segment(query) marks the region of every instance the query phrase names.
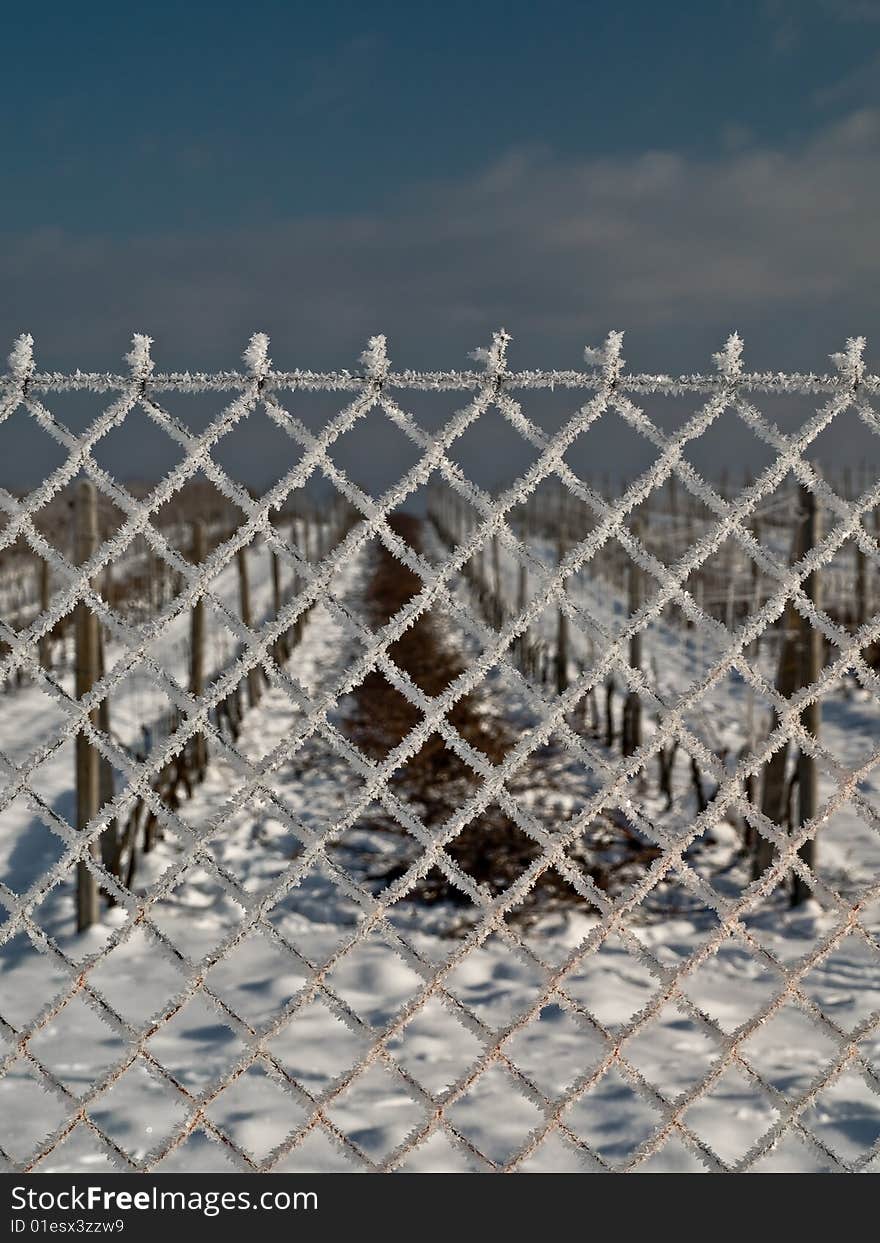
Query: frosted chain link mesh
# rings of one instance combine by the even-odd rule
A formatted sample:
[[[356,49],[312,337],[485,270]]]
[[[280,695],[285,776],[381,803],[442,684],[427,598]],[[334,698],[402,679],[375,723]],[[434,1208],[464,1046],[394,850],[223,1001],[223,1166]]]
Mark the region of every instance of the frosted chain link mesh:
[[[709,1170],[748,1169],[792,1131],[832,1169],[863,1170],[878,1147],[847,1163],[806,1127],[801,1115],[850,1066],[877,1091],[880,1081],[859,1047],[880,1020],[876,1012],[847,1033],[801,989],[804,976],[853,932],[879,951],[857,917],[880,884],[853,906],[806,866],[797,851],[827,817],[848,800],[876,831],[880,818],[857,788],[880,757],[880,747],[853,772],[802,728],[800,713],[849,669],[876,695],[880,685],[861,653],[880,633],[876,615],[851,635],[808,599],[804,581],[851,539],[876,568],[880,551],[861,519],[880,502],[880,481],[851,503],[836,495],[803,454],[818,435],[850,407],[875,434],[880,428],[869,398],[880,391],[880,378],[865,373],[862,338],[849,339],[830,376],[744,373],[741,340],[734,334],[714,359],[715,373],[675,378],[625,373],[621,333],[610,333],[602,349],[586,350],[586,371],[512,372],[507,364],[508,335],[501,331],[476,357],[481,370],[429,373],[391,371],[383,337],[371,338],[358,373],[276,372],[270,366],[267,337],[257,333],[244,353],[245,373],[157,375],[146,336],[135,336],[127,375],[38,373],[29,335],[17,339],[0,390],[0,422],[21,407],[68,453],[65,462],[24,500],[0,490],[6,521],[0,552],[22,537],[65,584],[48,610],[19,632],[0,619],[0,677],[26,669],[68,717],[58,736],[19,764],[0,753],[4,781],[0,812],[19,796],[66,847],[63,857],[22,896],[0,885],[8,917],[0,930],[0,945],[23,932],[70,980],[24,1029],[0,1020],[13,1049],[0,1061],[1,1077],[20,1056],[68,1112],[23,1163],[0,1151],[9,1169],[31,1169],[81,1124],[120,1170],[150,1170],[197,1129],[219,1142],[241,1170],[271,1170],[316,1127],[364,1169],[393,1170],[437,1130],[485,1169],[516,1170],[554,1130],[594,1170],[611,1168],[605,1158],[568,1125],[563,1114],[613,1065],[657,1113],[660,1123],[619,1168],[636,1169],[675,1134]],[[550,602],[580,617],[563,584],[613,537],[645,572],[650,586],[643,604],[570,687],[548,703],[511,662],[511,646]],[[725,648],[713,668],[670,707],[625,659],[627,643],[670,603]],[[250,1024],[209,987],[205,974],[256,928],[309,977],[287,1007],[261,1026]],[[234,1066],[199,1094],[190,1091],[156,1058],[145,1042],[197,993],[207,1000],[246,1046]],[[251,795],[259,795],[304,844],[303,852],[259,899],[216,863],[207,846]],[[313,735],[319,736],[366,781],[342,819],[318,833],[300,823],[272,792],[267,778]],[[271,924],[268,913],[318,859],[361,910],[362,920],[327,961],[313,964]],[[628,1061],[622,1046],[671,1000],[714,1042],[718,1055],[708,1074],[688,1092],[669,1100]],[[154,1150],[138,1161],[95,1123],[90,1107],[137,1060],[180,1098],[187,1116]],[[718,784],[717,794],[684,835],[666,835],[630,801],[626,785],[652,754],[676,737]],[[150,642],[202,596],[246,647],[203,697],[194,700],[148,653]],[[383,1063],[425,1116],[386,1159],[373,1162],[326,1112],[365,1067]],[[128,781],[81,833],[70,826],[28,784],[34,769],[80,730]],[[370,1047],[322,1093],[309,1093],[266,1046],[295,1013],[317,997]],[[307,1118],[260,1162],[243,1149],[206,1112],[220,1091],[256,1064],[306,1109]],[[501,1065],[544,1119],[505,1163],[496,1165],[454,1125],[447,1112],[491,1065]],[[126,1021],[89,980],[90,971],[140,928],[186,978],[185,986],[141,1028]],[[545,978],[542,993],[508,1025],[494,1030],[446,986],[451,971],[493,935]],[[604,1054],[559,1097],[550,1097],[514,1063],[505,1046],[552,1001],[606,1046]],[[33,912],[80,859],[129,916],[93,955],[76,964],[39,926]],[[205,869],[246,913],[239,927],[205,958],[193,962],[151,921],[151,911],[195,862]],[[753,1069],[740,1048],[750,1035],[791,1000],[834,1042],[835,1052],[804,1091],[790,1099]],[[40,1059],[28,1042],[77,996],[126,1043],[126,1053],[83,1094],[74,1094]],[[437,998],[483,1045],[481,1057],[445,1091],[432,1095],[390,1054],[388,1045],[430,998]],[[734,668],[776,710],[776,729],[731,770],[687,727],[687,711]],[[210,723],[209,712],[258,665],[303,709],[305,721],[257,764],[249,761]],[[658,992],[626,1025],[612,1032],[566,991],[566,978],[612,933],[652,972]],[[507,782],[552,735],[602,779],[594,796],[565,830],[551,834],[511,794]],[[141,896],[131,893],[90,854],[90,844],[139,797],[184,845],[178,862]],[[497,665],[513,675],[542,720],[495,766],[450,725],[448,711]],[[504,918],[552,866],[599,912],[600,922],[558,966],[546,964]],[[681,984],[729,939],[755,956],[777,981],[774,994],[752,1018],[730,1035],[688,998]],[[565,851],[603,807],[616,804],[662,848],[636,884],[614,899],[568,861]],[[428,829],[389,789],[390,776],[436,731],[483,783],[439,832]],[[372,1028],[332,987],[327,977],[347,952],[379,933],[423,983],[385,1028]],[[683,1114],[735,1065],[774,1108],[778,1118],[735,1165],[726,1164],[687,1124]],[[743,785],[789,739],[839,783],[816,817],[788,836],[743,796]],[[435,866],[480,909],[480,920],[438,968],[387,918],[389,909]],[[274,659],[275,641],[316,601],[366,649],[332,690],[312,700]],[[482,654],[438,696],[428,698],[389,656],[389,647],[423,612],[442,608],[482,642]],[[493,801],[542,849],[540,855],[504,892],[488,897],[443,848]],[[181,713],[180,727],[140,763],[91,723],[89,713],[137,666],[144,667]],[[243,784],[216,817],[195,828],[165,805],[151,785],[168,760],[199,731],[240,776]],[[422,588],[377,634],[368,630],[329,589],[336,571],[375,537],[419,577]],[[356,883],[327,851],[376,799],[423,847],[423,854],[377,897]],[[327,712],[376,669],[422,714],[422,720],[381,763],[364,758],[330,722]],[[616,760],[571,730],[565,715],[613,670],[660,715],[658,730],[636,754]],[[743,919],[791,871],[802,877],[838,919],[809,954],[784,964],[752,936]],[[656,462],[611,504],[565,463],[566,449],[610,408],[657,450]],[[628,931],[624,919],[666,877],[674,877],[718,916],[718,928],[673,969]],[[82,600],[128,653],[79,701],[38,660],[38,641]],[[245,513],[244,523],[197,568],[168,543],[153,522],[159,508],[199,471]],[[362,492],[332,461],[327,451],[360,417],[377,408],[416,445],[421,458],[379,501]],[[211,580],[258,534],[297,576],[301,590],[271,620],[252,631],[210,589]],[[817,681],[786,700],[746,658],[750,643],[790,604],[838,650]],[[122,525],[83,566],[74,566],[42,537],[33,518],[60,489],[83,475],[123,511]],[[135,629],[118,616],[92,587],[92,580],[138,534],[180,577],[182,589],[153,619]],[[467,611],[454,589],[461,569],[492,535],[533,573],[539,586],[527,608],[493,631]],[[362,518],[316,567],[278,534],[269,516],[317,470],[331,480]],[[143,502],[96,464],[93,448],[138,405],[186,454]],[[297,465],[258,500],[235,482],[210,456],[222,436],[259,406],[304,452]],[[772,864],[735,900],[724,899],[683,857],[688,846],[733,810],[776,847]],[[392,512],[435,473],[480,515],[472,533],[437,567],[398,537],[387,521]],[[513,534],[507,515],[554,475],[595,514],[596,526],[551,571]],[[767,599],[733,634],[699,607],[683,584],[730,537],[776,585]],[[838,520],[807,556],[789,567],[754,539],[747,521],[790,471]],[[726,499],[694,470],[682,453],[729,409],[775,453],[774,461],[733,500]],[[495,498],[469,480],[446,452],[492,405],[539,455],[514,485]],[[624,522],[632,510],[673,476],[715,516],[706,533],[669,568],[659,561]],[[513,392],[554,388],[585,392],[588,398],[553,436],[528,420]],[[464,392],[468,401],[437,434],[428,434],[394,396],[409,390]],[[752,392],[811,395],[823,404],[795,435],[782,434],[747,398]],[[351,393],[350,401],[316,436],[282,406],[281,394],[295,390]],[[111,403],[80,436],[50,413],[41,395],[78,390],[112,394]],[[204,432],[195,435],[162,407],[162,392],[235,394]],[[701,395],[703,403],[674,435],[665,434],[634,401],[640,394]]]

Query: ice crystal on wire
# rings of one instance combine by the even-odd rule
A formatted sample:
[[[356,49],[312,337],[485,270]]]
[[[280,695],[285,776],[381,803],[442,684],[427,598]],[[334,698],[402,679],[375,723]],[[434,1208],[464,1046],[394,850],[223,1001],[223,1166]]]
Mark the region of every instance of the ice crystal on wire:
[[[865,369],[863,354],[866,344],[866,338],[861,336],[847,338],[845,351],[830,354],[830,357],[835,366],[842,375],[853,383],[860,381],[864,375]]]
[[[739,377],[742,371],[742,360],[744,344],[742,339],[737,332],[732,332],[721,351],[712,354],[712,358],[715,365],[721,374],[728,380],[733,380]]]
[[[152,359],[150,350],[153,343],[152,338],[143,334],[134,334],[132,340],[132,348],[125,357],[134,377],[141,380],[145,379],[151,375],[154,369],[154,363]]]
[[[585,361],[592,365],[601,367],[607,379],[616,379],[622,372],[625,362],[621,355],[624,335],[624,331],[610,330],[602,347],[585,347],[584,352]]]
[[[369,377],[373,380],[383,380],[388,374],[390,367],[390,362],[387,355],[387,341],[384,333],[370,337],[366,347],[360,355],[360,360],[363,364]]]
[[[507,350],[512,338],[503,328],[493,335],[492,343],[487,347],[478,347],[470,353],[470,357],[484,365],[488,374],[497,375],[506,370]]]
[[[26,379],[33,373],[34,367],[33,351],[34,339],[30,333],[23,333],[16,338],[8,357],[9,371],[15,380],[20,383]]]
[[[271,365],[271,361],[268,356],[269,338],[267,334],[262,332],[257,332],[251,336],[248,345],[244,351],[242,357],[249,371],[253,376],[262,377],[267,373]]]

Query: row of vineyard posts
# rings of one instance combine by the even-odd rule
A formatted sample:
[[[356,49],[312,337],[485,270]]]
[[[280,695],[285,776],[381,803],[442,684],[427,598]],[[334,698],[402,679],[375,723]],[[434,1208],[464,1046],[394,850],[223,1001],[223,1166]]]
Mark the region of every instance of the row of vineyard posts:
[[[183,743],[151,782],[151,798],[136,797],[124,823],[110,822],[89,850],[111,875],[128,888],[132,887],[139,850],[150,853],[162,833],[160,806],[175,811],[204,778],[210,757],[208,738],[199,732]],[[83,831],[115,795],[113,768],[81,729],[76,738],[76,824]],[[341,500],[328,506],[319,518],[315,513],[275,516],[276,527],[289,520],[288,543],[314,564],[328,555],[344,536],[352,522],[350,510]],[[104,633],[99,619],[82,600],[75,609],[75,695],[83,699],[104,675]],[[270,676],[260,663],[249,670],[238,684],[210,710],[211,725],[232,744],[238,741],[245,710],[256,707]],[[92,483],[84,480],[78,487],[75,503],[75,563],[85,564],[99,548],[97,491]],[[207,627],[204,596],[199,595],[190,608],[188,693],[196,700],[205,695],[207,675],[206,658]],[[83,859],[77,866],[76,905],[78,930],[84,930],[99,920],[101,889],[96,875]],[[239,617],[250,631],[255,625],[247,550],[244,545],[236,551]],[[290,627],[277,638],[272,653],[275,664],[283,665],[292,657],[302,637],[303,627],[314,604],[298,612]],[[271,549],[273,617],[298,593],[299,579],[296,574],[283,592],[279,554]],[[197,566],[205,561],[209,553],[208,524],[198,518],[189,524],[191,539],[189,558]],[[109,694],[90,715],[91,724],[108,737],[112,723]],[[181,722],[180,715],[173,713],[170,734]],[[240,643],[233,660],[240,658],[245,646]],[[114,900],[111,893],[103,894],[109,904]]]
[[[820,810],[816,758],[801,748],[794,756],[788,741],[764,762],[759,776],[746,778],[744,793],[766,818],[791,832],[814,818]],[[604,679],[602,704],[598,686],[591,687],[581,699],[575,723],[611,753],[617,748],[625,758],[639,751],[645,740],[644,707],[637,690],[620,685],[612,674]],[[509,526],[524,546],[540,544],[558,567],[573,543],[585,537],[593,526],[587,510],[562,487],[555,496],[533,497],[510,514]],[[511,651],[523,676],[561,694],[568,690],[573,669],[582,675],[595,658],[594,640],[587,638],[588,660],[579,659],[572,653],[567,612],[559,605],[553,626],[536,633],[528,627],[521,631]],[[462,568],[469,590],[485,622],[499,630],[529,605],[528,569],[524,558],[518,558],[516,591],[504,590],[498,534],[494,534]],[[789,604],[779,627],[776,690],[786,698],[818,680],[826,660],[825,637]],[[646,594],[646,574],[617,541],[609,540],[590,560],[587,571],[608,583],[631,617],[641,608]],[[441,541],[449,550],[468,541],[476,524],[476,511],[451,489],[437,487],[431,494],[427,515]],[[809,488],[798,486],[789,563],[802,560],[821,538],[821,506]],[[751,859],[752,878],[757,879],[774,860],[774,844],[744,819],[739,825],[742,853]],[[658,747],[654,769],[657,789],[670,811],[675,799],[674,773],[679,742]],[[860,626],[868,615],[870,605],[864,553],[855,548],[856,615],[850,626]],[[698,814],[705,811],[714,797],[695,757],[688,757],[688,776]],[[757,587],[738,617],[730,603],[722,613],[730,630],[764,602]],[[803,710],[801,721],[808,734],[820,739],[821,705],[818,699]],[[646,675],[641,631],[629,638],[628,664]],[[813,571],[804,582],[804,593],[821,609],[823,571]],[[811,894],[800,876],[794,871],[787,882],[792,905],[803,903]],[[815,835],[800,848],[799,855],[811,867],[816,861]],[[738,758],[746,757],[757,745],[751,706],[750,736]],[[645,512],[628,523],[637,538],[646,534]],[[671,611],[680,625],[691,630],[694,624],[677,607]],[[699,607],[704,607],[704,584],[699,578],[694,591]],[[642,789],[651,778],[647,763],[640,778]],[[775,712],[768,723],[768,734],[778,727]],[[760,646],[760,635],[748,653],[755,658]],[[760,533],[758,517],[751,526],[756,539]],[[654,665],[654,682],[660,681]]]
[[[161,833],[161,804],[174,810],[204,778],[209,756],[206,737],[199,733],[182,746],[153,781],[152,798],[137,797],[123,824],[109,824],[93,852],[112,876],[131,886],[139,851],[150,852]],[[815,759],[785,744],[745,784],[746,795],[766,818],[792,831],[819,811]],[[645,744],[645,708],[637,691],[624,687],[612,675],[583,695],[578,724],[607,749],[629,757]],[[511,528],[524,543],[540,543],[561,562],[570,546],[588,533],[593,520],[585,505],[560,488],[558,494],[534,498],[511,513]],[[561,694],[594,658],[591,640],[586,659],[573,653],[566,611],[557,607],[553,636],[529,627],[519,635],[512,652],[524,676]],[[487,623],[498,627],[529,604],[528,569],[520,560],[515,588],[503,584],[498,536],[494,536],[462,567],[470,592]],[[790,605],[775,630],[776,690],[786,698],[817,679],[825,662],[824,638]],[[836,621],[854,631],[871,615],[871,580],[863,552],[854,544],[855,563],[845,582],[839,581],[840,569],[830,566],[808,576],[804,591]],[[104,632],[98,618],[81,602],[72,616],[40,634],[38,660],[45,671],[53,666],[53,647],[60,637],[62,656],[66,650],[65,626],[72,619],[75,651],[75,694],[84,697],[104,675]],[[319,515],[313,510],[275,516],[276,528],[289,521],[289,543],[313,564],[325,556],[352,525],[352,512],[340,498]],[[76,738],[76,811],[78,828],[84,828],[114,795],[113,767],[81,731]],[[608,540],[589,561],[589,573],[607,582],[630,616],[639,610],[647,591],[646,576],[616,540]],[[449,488],[434,488],[429,499],[429,518],[443,542],[451,548],[470,536],[476,512]],[[237,741],[245,708],[258,702],[268,674],[258,665],[211,712],[211,723],[227,740]],[[718,608],[717,587],[706,574],[688,585],[699,607],[716,613],[731,628],[764,602],[754,564],[752,601],[734,600],[731,573],[719,575],[730,595]],[[792,505],[783,500],[788,533],[792,529],[790,561],[800,560],[821,537],[821,510],[810,490],[798,489],[796,522],[791,522]],[[74,560],[85,563],[99,546],[99,501],[92,484],[83,481],[75,495]],[[191,608],[189,644],[189,690],[194,699],[204,694],[207,679],[205,601],[199,596]],[[170,602],[172,569],[150,554],[148,580],[116,583],[117,594],[128,586],[153,610]],[[665,497],[654,501],[681,537],[677,552],[697,540],[698,523],[670,479]],[[98,918],[101,890],[93,872],[83,861],[78,868],[77,899],[78,926],[85,929]],[[201,563],[230,526],[197,519],[187,522],[190,561]],[[674,741],[657,751],[655,771],[658,791],[673,806],[679,745]],[[751,856],[753,876],[759,877],[773,859],[773,844],[745,822],[740,826],[744,852]],[[249,629],[254,623],[246,549],[237,552],[240,618]],[[688,757],[687,766],[698,811],[704,811],[714,796],[694,757]],[[306,613],[301,613],[273,651],[276,662],[288,661],[300,639]],[[272,551],[273,606],[276,613],[298,589],[296,576],[283,593],[278,553]],[[644,505],[628,526],[648,542],[665,528]],[[35,583],[41,614],[51,606],[50,565],[38,556]],[[91,715],[92,726],[108,737],[111,733],[111,702],[107,695]],[[647,675],[640,633],[629,640],[628,664]],[[818,702],[803,710],[803,726],[818,739],[822,713]],[[808,896],[798,875],[790,879],[793,902]],[[816,859],[814,838],[800,852],[808,863]],[[760,543],[764,518],[753,516],[752,533]],[[692,629],[690,618],[672,608],[680,626]],[[758,742],[751,720],[745,754]],[[838,492],[849,498],[852,483],[845,476]],[[765,638],[759,635],[748,654],[756,657]],[[109,599],[110,566],[104,573],[104,599]],[[875,512],[875,533],[880,533],[880,507]],[[779,724],[771,711],[768,730]],[[652,779],[646,764],[642,780]]]

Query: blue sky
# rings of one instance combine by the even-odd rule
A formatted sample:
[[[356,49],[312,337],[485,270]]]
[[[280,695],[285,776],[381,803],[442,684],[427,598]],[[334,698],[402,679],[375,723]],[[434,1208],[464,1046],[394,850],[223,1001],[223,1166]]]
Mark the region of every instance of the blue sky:
[[[310,3],[112,4],[24,4],[6,12],[2,82],[6,185],[0,216],[4,230],[47,228],[111,235],[254,226],[314,214],[324,217],[377,210],[413,184],[475,175],[508,150],[548,148],[561,158],[613,157],[661,148],[701,157],[745,144],[790,147],[853,104],[842,87],[877,53],[879,25],[869,20],[871,5],[853,0],[679,2],[527,3]]]
[[[6,10],[1,88],[4,189],[0,207],[0,339],[31,330],[43,366],[115,367],[133,331],[149,331],[161,366],[231,366],[252,330],[269,330],[279,365],[351,366],[369,333],[388,332],[395,362],[452,367],[501,323],[514,333],[513,361],[522,365],[573,365],[610,327],[625,328],[630,365],[672,371],[702,367],[731,327],[743,332],[752,366],[819,368],[852,332],[876,337],[880,257],[880,0],[715,0],[711,3],[494,3],[329,3],[171,4],[47,3]]]

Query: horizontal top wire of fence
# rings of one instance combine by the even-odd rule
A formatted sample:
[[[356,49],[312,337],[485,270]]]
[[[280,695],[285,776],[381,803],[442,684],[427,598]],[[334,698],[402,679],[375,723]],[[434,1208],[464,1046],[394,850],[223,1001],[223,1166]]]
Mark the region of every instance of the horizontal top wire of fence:
[[[134,339],[144,343],[127,356],[128,372],[39,372],[33,357],[33,339],[26,333],[17,342],[9,358],[9,370],[0,380],[3,390],[11,395],[24,383],[34,393],[85,391],[102,392],[124,391],[147,378],[153,392],[217,392],[245,390],[254,380],[254,352],[250,352],[248,371],[208,372],[157,372],[149,351],[152,340],[139,335]],[[477,390],[485,386],[490,365],[488,348],[473,351],[474,357],[485,364],[481,370],[394,370],[383,356],[378,374],[373,372],[375,350],[385,350],[385,337],[376,337],[382,346],[371,345],[360,358],[364,366],[357,370],[316,371],[305,369],[278,371],[256,362],[264,390],[355,391],[380,379],[384,387],[455,391]],[[800,373],[736,371],[738,391],[807,395],[833,392],[852,383],[850,368],[857,367],[859,389],[872,394],[880,390],[880,376],[866,372],[861,361],[865,338],[851,338],[844,353],[833,355],[837,371]],[[586,350],[587,360],[593,364],[589,369],[513,370],[507,367],[506,345],[499,350],[504,386],[511,389],[558,388],[597,390],[608,382],[600,350]],[[614,385],[623,392],[677,395],[712,392],[729,379],[729,365],[716,362],[716,371],[675,376],[659,373],[631,373],[618,369]],[[496,339],[504,343],[510,339],[502,330]],[[264,334],[256,334],[258,339],[268,341]]]
[[[671,1143],[701,1169],[753,1170],[793,1139],[820,1169],[866,1171],[880,1154],[880,1123],[859,1148],[834,1145],[818,1106],[851,1075],[877,1100],[877,999],[849,1026],[818,1001],[808,981],[854,937],[875,978],[880,944],[864,916],[880,893],[871,855],[853,887],[817,865],[816,837],[849,806],[877,839],[880,817],[868,788],[880,756],[878,721],[871,717],[857,758],[822,734],[822,704],[852,684],[875,705],[880,685],[872,660],[880,619],[869,602],[880,567],[878,478],[855,496],[839,494],[806,452],[848,410],[875,434],[880,378],[865,371],[863,338],[850,338],[829,375],[747,373],[736,333],[713,358],[713,374],[674,377],[626,373],[620,332],[586,353],[585,371],[512,371],[504,331],[466,372],[393,371],[383,337],[371,338],[357,372],[273,371],[264,334],[251,338],[242,373],[157,373],[147,337],[135,336],[126,375],[38,372],[29,336],[17,340],[0,386],[0,425],[20,408],[65,450],[65,460],[23,497],[0,489],[0,554],[19,546],[49,571],[54,589],[35,586],[20,620],[0,606],[0,684],[22,673],[51,701],[58,721],[28,754],[0,750],[0,818],[22,802],[61,854],[19,888],[0,880],[0,949],[23,939],[65,979],[60,991],[41,993],[27,1019],[6,1017],[0,971],[0,1088],[29,1080],[59,1106],[28,1141],[0,1135],[0,1158],[10,1169],[46,1170],[76,1132],[118,1169],[160,1169],[202,1134],[239,1170],[284,1168],[319,1135],[344,1160],[374,1171],[408,1168],[437,1140],[471,1169],[526,1170],[553,1144],[580,1169],[649,1169]],[[360,419],[376,410],[405,435],[418,458],[378,499],[348,478],[329,451]],[[211,456],[223,437],[260,407],[302,455],[277,483],[256,497]],[[653,464],[612,497],[578,474],[566,454],[611,409],[655,452]],[[95,449],[138,408],[180,448],[183,458],[142,496],[97,463]],[[530,467],[495,495],[473,482],[451,450],[492,407],[535,453]],[[770,451],[771,461],[732,496],[694,469],[686,453],[728,410]],[[240,1043],[230,1063],[198,1082],[164,1061],[155,1043],[199,999]],[[159,915],[198,867],[242,916],[205,954],[178,944]],[[300,982],[282,1004],[257,1019],[211,980],[256,938],[278,955]],[[247,805],[266,808],[296,846],[258,892],[216,853]],[[633,1051],[672,1005],[712,1052],[695,1080],[661,1088]],[[75,1000],[115,1038],[119,1051],[86,1082],[72,1084],[40,1050]],[[690,988],[704,967],[732,948],[772,981],[751,1015],[729,1027]],[[358,1048],[321,1084],[276,1051],[285,1029],[319,1003]],[[319,868],[350,904],[332,951],[318,951],[274,915]],[[143,936],[176,982],[137,1020],[100,984],[102,969]],[[750,1053],[757,1035],[794,1007],[827,1048],[790,1091]],[[434,1087],[398,1051],[436,1003],[479,1050]],[[105,1101],[140,1067],[175,1105],[174,1121],[151,1146],[127,1138]],[[497,948],[540,981],[500,1020],[454,983],[468,961],[488,966]],[[380,1013],[337,983],[358,951],[379,942],[411,976],[411,989]],[[258,1153],[220,1107],[258,1072],[291,1110],[274,1141]],[[676,958],[633,930],[633,917],[671,887],[710,914]],[[586,995],[574,985],[612,942],[649,982],[632,1014],[603,1019],[594,976]],[[170,705],[158,741],[127,745],[101,714],[136,673]],[[700,1113],[731,1073],[742,1077],[763,1122],[735,1154]],[[514,1088],[533,1120],[506,1148],[476,1128],[469,1110],[495,1072]],[[813,942],[769,943],[751,919],[782,885],[793,901],[816,898],[824,913]],[[519,1057],[551,1006],[571,1021],[578,1063],[562,1085]],[[416,1116],[379,1151],[370,1147],[370,1096],[357,1123],[345,1102],[379,1071]],[[407,901],[431,899],[430,876],[472,914],[438,955],[427,950],[418,923],[396,918]],[[380,680],[402,707],[398,734],[372,750],[347,729],[349,703]],[[184,547],[188,523],[162,524],[158,513],[200,475],[236,512],[213,519]],[[137,618],[114,606],[100,583],[137,539],[139,584],[152,566],[163,581]],[[318,749],[343,794],[316,811],[279,793],[278,780]],[[575,806],[549,817],[537,810],[547,748],[589,775]],[[564,887],[589,918],[573,941],[554,948],[516,917],[526,902],[537,925]],[[515,393],[553,389],[583,391],[585,399],[553,434],[529,418]],[[795,433],[781,431],[749,398],[755,393],[816,397],[818,408]],[[50,395],[80,390],[112,397],[83,433],[72,432],[49,408]],[[204,430],[190,430],[159,399],[170,393],[233,394]],[[611,1078],[651,1119],[622,1152],[606,1139],[623,1096],[596,1105]],[[406,390],[462,392],[466,402],[431,433],[404,406]],[[75,876],[81,931],[102,924],[100,939],[78,941],[40,923]],[[346,403],[315,433],[283,401],[291,391],[339,392]],[[58,547],[40,526],[41,512],[76,483],[76,544]],[[38,774],[75,745],[76,813],[43,791]],[[666,431],[636,403],[640,395],[701,398],[676,432]],[[461,644],[460,657],[426,680],[417,645],[435,643],[437,616]],[[488,731],[471,709],[481,693],[500,695],[504,679],[513,724]],[[76,683],[46,655],[46,645],[74,618]],[[229,784],[191,816],[182,804],[213,765],[223,766]],[[319,474],[341,499],[304,515],[290,500]],[[378,842],[404,841],[382,886],[362,862]],[[427,526],[412,539],[400,510],[430,482]],[[289,710],[289,727],[258,753],[245,746],[249,713],[262,732]],[[302,638],[308,627],[334,634],[340,662],[322,682],[315,672],[333,653]],[[162,868],[134,880],[139,835],[147,852],[166,834]],[[434,738],[461,771],[441,798]],[[723,743],[723,694],[736,682],[730,713],[750,725]],[[674,511],[646,520],[641,506],[675,486]],[[351,578],[356,567],[382,579],[386,610],[369,615],[380,593]],[[862,601],[847,613],[821,584],[835,566],[840,596]],[[99,531],[97,497],[113,502],[117,525]],[[221,661],[204,657],[207,608]],[[779,538],[762,538],[759,523],[781,522]],[[715,856],[734,831],[740,836],[720,865]],[[624,990],[623,976],[605,980],[612,998]],[[718,879],[747,868],[736,889]],[[658,794],[648,767],[659,757]],[[848,547],[855,568],[838,569]]]

